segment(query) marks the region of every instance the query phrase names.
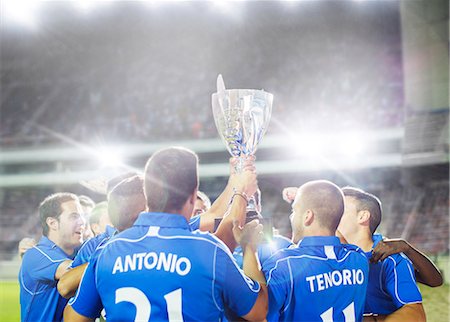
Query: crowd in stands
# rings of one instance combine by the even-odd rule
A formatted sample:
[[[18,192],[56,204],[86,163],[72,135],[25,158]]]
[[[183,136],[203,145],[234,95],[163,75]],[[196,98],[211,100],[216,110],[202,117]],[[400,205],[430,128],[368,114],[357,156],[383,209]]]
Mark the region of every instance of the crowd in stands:
[[[383,206],[384,215],[379,231],[390,238],[404,238],[408,240],[415,246],[429,254],[449,254],[449,223],[448,219],[449,205],[449,193],[448,180],[440,181],[431,181],[421,186],[414,186],[410,185],[378,188],[373,191],[380,196]],[[44,196],[52,192],[47,188],[28,188],[26,189],[5,189],[0,203],[0,226],[2,230],[0,237],[0,259],[5,260],[13,258],[17,253],[18,242],[24,237],[33,237],[37,240],[40,236],[41,229],[37,212],[38,205]],[[289,204],[282,200],[281,193],[282,187],[277,188],[272,185],[269,189],[262,190],[263,202],[263,215],[271,217],[275,227],[283,235],[290,238],[290,224],[288,218],[291,210]],[[209,190],[212,198],[223,189],[224,183],[216,179],[204,187]]]
[[[21,48],[16,48],[12,42],[2,57],[15,61],[2,67],[6,76],[3,83],[2,114],[0,121],[0,143],[6,147],[61,143],[58,138],[42,130],[41,126],[79,141],[88,142],[93,140],[139,142],[217,138],[211,107],[211,94],[216,91],[215,80],[219,72],[223,74],[227,88],[262,88],[274,94],[273,110],[269,133],[314,129],[371,128],[395,127],[402,124],[404,115],[402,58],[398,15],[390,14],[384,19],[374,19],[377,6],[366,12],[361,21],[356,20],[350,11],[340,11],[340,20],[333,9],[321,8],[321,20],[325,22],[323,29],[308,33],[303,27],[313,16],[299,18],[294,7],[291,20],[284,21],[279,19],[284,9],[273,4],[273,9],[260,7],[252,11],[252,19],[244,19],[246,33],[236,33],[243,26],[230,24],[225,28],[219,28],[207,21],[199,21],[181,10],[178,14],[189,23],[190,33],[170,19],[155,26],[142,25],[142,30],[129,32],[130,24],[118,24],[116,18],[107,16],[103,18],[114,27],[114,42],[87,42],[82,31],[78,31],[65,40],[67,47],[59,47],[59,40],[48,35],[48,46],[54,46],[54,50],[43,50],[33,38]],[[185,56],[174,50],[173,35],[179,37]],[[159,36],[148,39],[147,31],[155,27]],[[93,30],[92,40],[108,37]],[[234,41],[232,45],[219,39],[230,39]],[[192,36],[197,32],[206,36],[201,38]],[[259,37],[265,37],[264,41],[254,42]]]

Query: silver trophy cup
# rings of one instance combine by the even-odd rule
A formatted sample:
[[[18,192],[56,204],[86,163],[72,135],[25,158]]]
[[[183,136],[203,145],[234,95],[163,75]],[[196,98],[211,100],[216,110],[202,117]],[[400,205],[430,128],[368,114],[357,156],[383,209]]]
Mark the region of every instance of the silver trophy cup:
[[[248,89],[225,89],[221,76],[219,74],[218,83],[218,92],[212,95],[212,106],[215,123],[219,133],[229,152],[233,156],[238,157],[239,161],[236,167],[237,172],[242,171],[243,160],[243,156],[253,155],[256,151],[258,145],[267,130],[271,115],[273,98],[272,94],[262,90]],[[254,203],[250,202],[248,210],[254,207]]]

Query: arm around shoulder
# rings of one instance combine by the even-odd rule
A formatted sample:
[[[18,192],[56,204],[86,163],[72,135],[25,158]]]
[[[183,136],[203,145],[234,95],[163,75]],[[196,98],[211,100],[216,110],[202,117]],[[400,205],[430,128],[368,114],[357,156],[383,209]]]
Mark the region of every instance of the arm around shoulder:
[[[83,274],[86,268],[87,264],[83,264],[72,269],[66,272],[60,279],[57,285],[57,289],[61,296],[67,299],[75,295],[77,289],[81,280]]]
[[[418,282],[433,287],[441,286],[443,283],[443,278],[441,272],[433,262],[424,254],[405,240],[401,239],[385,239],[378,244],[373,251],[371,262],[382,261],[390,255],[403,252],[411,261],[416,271],[416,277]]]
[[[403,306],[391,314],[385,317],[383,321],[388,322],[402,322],[406,321],[411,322],[426,322],[426,317],[425,312],[421,303],[417,303],[413,304],[407,304]]]
[[[55,273],[55,277],[54,275],[55,280],[60,280],[63,275],[68,271],[68,267],[71,265],[72,261],[73,260],[66,260],[60,263]]]
[[[261,288],[258,294],[258,296],[255,303],[250,311],[250,312],[243,316],[242,317],[248,321],[261,321],[265,320],[268,312],[268,290],[266,285],[262,284],[260,284]]]
[[[92,319],[79,314],[73,309],[71,305],[67,305],[64,311],[64,321],[69,322],[88,322],[95,321],[95,319]]]

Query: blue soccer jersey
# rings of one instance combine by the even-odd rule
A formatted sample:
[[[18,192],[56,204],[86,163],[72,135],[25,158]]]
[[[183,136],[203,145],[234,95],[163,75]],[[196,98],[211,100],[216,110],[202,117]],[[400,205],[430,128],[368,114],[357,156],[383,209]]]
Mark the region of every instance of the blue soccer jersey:
[[[59,295],[57,288],[57,280],[55,280],[55,274],[59,265],[66,260],[71,259],[65,252],[54,243],[44,236],[40,240],[38,244],[25,252],[19,273],[20,291],[21,321],[28,321],[32,322],[39,321],[61,321],[64,308],[68,301]]]
[[[368,277],[368,261],[364,254],[355,245],[342,245],[337,237],[306,237],[299,243],[298,247],[293,247],[279,251],[264,263],[263,268],[269,290],[269,311],[267,321],[329,321],[339,322],[362,321]]]
[[[210,234],[197,231],[192,232],[186,220],[180,215],[156,213],[142,213],[133,227],[113,237],[103,248],[98,255],[94,254],[86,269],[77,293],[69,303],[76,312],[90,318],[97,317],[102,307],[106,310],[107,321],[142,321],[177,320],[218,321],[227,306],[239,316],[247,314],[253,306],[257,298],[260,286],[244,275],[234,261],[230,252],[222,242]]]
[[[271,241],[260,244],[257,249],[258,257],[261,264],[262,264],[275,253],[279,250],[287,248],[293,243],[285,237],[278,235],[274,235]],[[243,262],[243,249],[239,246],[234,249],[233,256],[240,267],[242,268]]]
[[[89,261],[90,258],[98,246],[102,244],[111,238],[116,232],[114,228],[108,225],[107,224],[105,232],[94,237],[89,239],[83,243],[81,247],[78,251],[76,256],[71,266],[73,268],[81,265]]]
[[[413,265],[410,261],[403,253],[398,254],[394,254],[388,257],[381,262],[375,263],[370,263],[369,270],[369,281],[366,300],[365,313],[384,314],[390,314],[406,304],[413,304],[422,302],[421,294],[416,284]],[[377,234],[373,236],[374,244],[373,248],[382,240],[382,236]],[[371,256],[371,251],[365,254],[369,259]]]
[[[198,216],[193,217],[189,220],[189,224],[190,228],[192,231],[201,229],[200,228],[201,216],[202,215],[198,215]]]

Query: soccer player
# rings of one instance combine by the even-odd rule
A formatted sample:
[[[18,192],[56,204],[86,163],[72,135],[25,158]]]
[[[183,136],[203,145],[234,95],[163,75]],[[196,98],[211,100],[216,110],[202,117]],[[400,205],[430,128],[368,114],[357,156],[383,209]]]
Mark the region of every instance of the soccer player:
[[[376,262],[381,261],[394,254],[404,253],[413,263],[415,270],[417,281],[431,287],[436,287],[443,284],[443,278],[441,272],[431,260],[424,254],[405,240],[401,239],[382,239],[374,245],[370,259],[371,262]],[[290,203],[294,200],[297,189],[297,187],[288,187],[283,190],[283,199]],[[349,243],[339,231],[343,227],[339,227],[335,234],[340,238],[342,243]]]
[[[94,235],[94,237],[101,234],[105,232],[107,226],[112,226],[108,213],[107,203],[108,202],[104,201],[96,204],[92,211],[90,215],[89,222]]]
[[[344,197],[339,187],[328,181],[312,181],[303,185],[298,189],[293,206],[293,211],[290,218],[293,232],[292,239],[296,246],[281,250],[271,257],[264,263],[263,268],[269,290],[269,313],[267,317],[267,321],[362,321],[368,277],[368,260],[356,246],[341,244],[335,233],[344,210]],[[244,265],[248,253],[244,252]]]
[[[82,214],[85,221],[85,225],[86,225],[84,232],[83,241],[85,241],[95,236],[90,226],[90,220],[89,222],[91,212],[95,206],[95,202],[90,198],[87,196],[83,195],[79,195],[79,200],[82,208],[83,214]]]
[[[76,295],[66,308],[65,321],[93,321],[104,304],[108,320],[133,321],[183,320],[217,321],[226,306],[247,320],[261,320],[265,318],[267,310],[267,289],[246,277],[234,262],[231,254],[222,242],[210,234],[190,230],[188,223],[195,203],[198,184],[197,166],[198,158],[193,152],[182,148],[168,148],[156,152],[148,161],[145,168],[144,187],[149,212],[140,214],[134,225],[111,239],[96,258],[89,263]],[[250,195],[255,191],[242,191]]]
[[[90,261],[95,251],[107,242],[116,233],[127,229],[133,225],[137,217],[146,207],[146,203],[143,186],[143,181],[142,177],[136,175],[122,180],[119,184],[115,185],[108,195],[108,212],[112,223],[117,230],[110,228],[111,231],[107,228],[106,232],[95,237],[83,244],[71,266],[72,269],[62,276],[57,286],[59,292],[63,297],[68,298],[72,297],[75,293],[78,287],[87,262]]]
[[[68,301],[60,296],[56,288],[57,282],[66,271],[67,267],[71,264],[75,249],[81,245],[84,227],[84,221],[81,214],[82,212],[78,197],[70,193],[56,193],[45,198],[39,206],[40,219],[43,230],[43,237],[39,240],[38,244],[27,251],[24,255],[19,274],[20,289],[21,321],[61,321],[64,307]]]
[[[386,317],[386,321],[399,321],[417,322],[426,320],[422,303],[422,298],[414,277],[414,269],[412,263],[403,253],[390,255],[380,262],[370,264],[370,271],[365,310],[365,314],[375,314]],[[382,235],[373,234],[381,221],[382,212],[380,200],[373,195],[357,188],[346,187],[342,189],[345,196],[345,211],[339,226],[339,230],[348,242],[359,246],[366,252],[366,256],[370,259],[372,248],[382,240]],[[370,321],[370,317],[365,320]]]
[[[83,242],[93,237],[93,234],[89,224],[89,215],[95,204],[92,199],[88,197],[83,195],[78,196],[82,208],[82,212],[83,218],[85,222],[85,226],[83,238]],[[36,245],[37,243],[34,238],[29,237],[25,237],[19,242],[18,249],[18,255],[22,258],[25,252],[29,249]]]

